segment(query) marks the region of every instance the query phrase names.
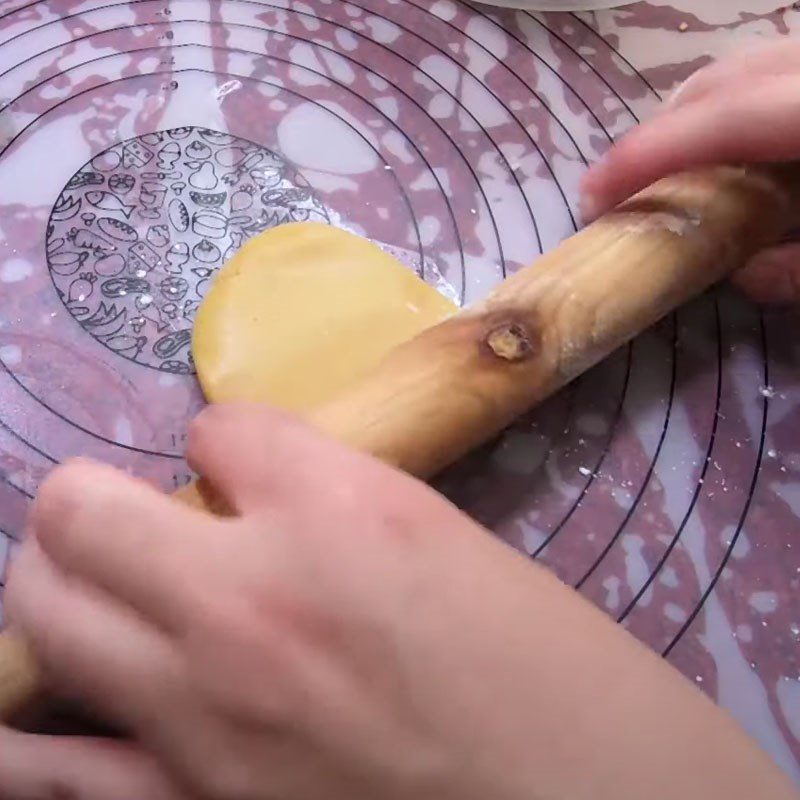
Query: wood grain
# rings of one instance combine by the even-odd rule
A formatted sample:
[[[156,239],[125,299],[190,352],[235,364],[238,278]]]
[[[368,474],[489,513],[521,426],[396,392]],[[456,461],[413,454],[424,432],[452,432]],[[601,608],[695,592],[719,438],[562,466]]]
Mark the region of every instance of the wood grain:
[[[309,421],[339,440],[420,477],[429,477],[493,436],[519,416],[687,300],[704,291],[784,233],[800,204],[800,167],[794,164],[776,168],[725,167],[674,176],[654,185],[498,286],[486,300],[394,349],[372,373],[339,397],[310,413]],[[0,716],[19,706],[36,686],[33,664],[22,643],[6,637],[0,644]],[[176,498],[219,515],[229,513],[224,500],[202,481],[178,491]]]
[[[497,287],[484,302],[431,329],[393,350],[373,372],[338,398],[307,416],[315,425],[350,446],[369,453],[418,477],[429,477],[495,435],[519,416],[684,302],[704,291],[780,236],[788,226],[797,203],[800,168],[792,165],[781,170],[722,168],[677,176],[656,184]],[[197,505],[215,503],[217,511],[225,504],[206,486],[201,500],[192,485],[181,496]]]

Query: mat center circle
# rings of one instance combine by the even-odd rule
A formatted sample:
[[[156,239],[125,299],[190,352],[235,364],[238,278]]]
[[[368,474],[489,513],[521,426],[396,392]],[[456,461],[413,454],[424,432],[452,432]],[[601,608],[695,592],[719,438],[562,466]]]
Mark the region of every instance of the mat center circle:
[[[328,214],[302,175],[276,152],[233,135],[199,127],[182,127],[147,134],[118,143],[93,158],[69,179],[51,211],[46,242],[48,268],[59,297],[81,327],[114,353],[145,366],[176,374],[194,372],[189,345],[194,315],[215,273],[249,237],[285,222],[313,220],[329,222]]]

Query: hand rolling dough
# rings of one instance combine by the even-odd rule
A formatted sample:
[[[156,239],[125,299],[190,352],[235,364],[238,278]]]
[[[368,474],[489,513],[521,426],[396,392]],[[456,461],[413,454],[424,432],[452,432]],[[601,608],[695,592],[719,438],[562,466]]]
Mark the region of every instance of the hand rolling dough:
[[[236,400],[264,401],[296,412],[310,408],[335,395],[376,364],[393,347],[458,311],[454,304],[373,243],[361,237],[327,225],[312,222],[281,225],[250,240],[220,272],[199,309],[193,335],[193,354],[202,387],[209,402]]]

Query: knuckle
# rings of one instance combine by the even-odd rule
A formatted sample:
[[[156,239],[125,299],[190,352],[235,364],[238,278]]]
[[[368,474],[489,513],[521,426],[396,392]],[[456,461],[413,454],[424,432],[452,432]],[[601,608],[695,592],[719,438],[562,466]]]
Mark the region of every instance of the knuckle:
[[[306,658],[315,645],[309,641],[306,618],[299,622],[283,600],[276,601],[273,597],[266,598],[256,591],[243,591],[235,594],[227,592],[225,598],[217,598],[194,632],[193,664],[194,677],[202,693],[218,706],[279,726],[291,718],[304,691],[304,674],[307,670]],[[227,679],[232,674],[239,676],[234,684]]]

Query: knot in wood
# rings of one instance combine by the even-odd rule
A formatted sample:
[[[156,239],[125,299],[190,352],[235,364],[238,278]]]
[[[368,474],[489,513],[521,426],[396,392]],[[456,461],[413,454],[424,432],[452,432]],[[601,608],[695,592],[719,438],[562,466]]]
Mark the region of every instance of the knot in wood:
[[[486,343],[492,352],[498,357],[510,362],[521,361],[531,356],[534,351],[533,341],[525,327],[518,323],[507,323],[496,327],[489,332],[486,338]]]

